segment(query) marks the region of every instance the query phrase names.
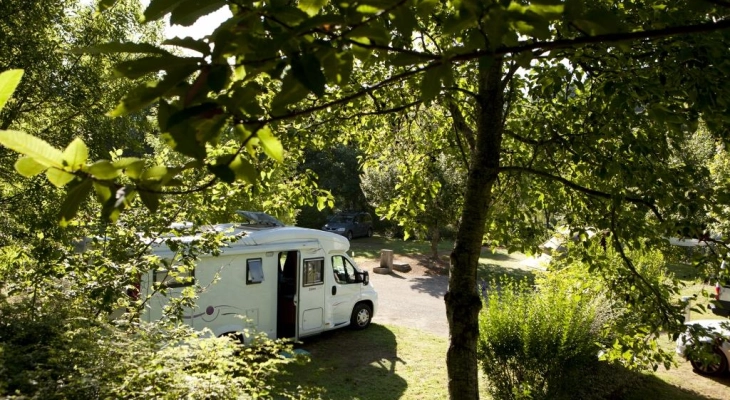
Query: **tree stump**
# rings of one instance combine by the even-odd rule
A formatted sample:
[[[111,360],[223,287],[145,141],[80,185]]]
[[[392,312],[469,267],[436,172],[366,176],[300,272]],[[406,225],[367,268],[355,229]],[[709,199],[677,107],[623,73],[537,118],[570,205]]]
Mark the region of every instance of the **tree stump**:
[[[381,249],[380,267],[373,268],[374,273],[384,274],[388,274],[392,272],[393,264],[393,250]]]

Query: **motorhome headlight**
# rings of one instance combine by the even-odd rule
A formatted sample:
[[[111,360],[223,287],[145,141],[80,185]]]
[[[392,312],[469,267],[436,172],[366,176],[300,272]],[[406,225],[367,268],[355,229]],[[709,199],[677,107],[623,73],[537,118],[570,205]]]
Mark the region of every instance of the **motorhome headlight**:
[[[345,228],[343,227],[339,227],[341,228],[337,228],[336,231],[339,232],[344,232],[345,230]]]

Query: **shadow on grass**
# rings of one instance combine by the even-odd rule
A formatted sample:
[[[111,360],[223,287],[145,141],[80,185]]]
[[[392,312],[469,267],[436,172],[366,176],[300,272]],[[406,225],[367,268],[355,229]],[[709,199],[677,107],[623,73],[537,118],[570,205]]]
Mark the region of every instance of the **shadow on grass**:
[[[290,365],[285,368],[286,375],[280,378],[280,384],[291,393],[298,393],[305,398],[340,399],[377,399],[392,400],[399,399],[407,388],[407,382],[395,372],[396,364],[404,364],[403,360],[398,357],[396,337],[388,328],[376,323],[362,331],[344,329],[327,332],[313,338],[303,339],[303,344],[296,346],[311,353],[311,361],[302,365]]]
[[[709,397],[703,394],[681,388],[673,385],[663,380],[655,375],[648,375],[637,373],[633,373],[638,375],[636,384],[631,387],[624,390],[619,397],[613,397],[628,400],[640,400],[652,398],[659,399],[686,400],[714,400],[718,398],[714,397]],[[712,380],[723,384],[727,386],[729,383],[727,378],[713,378]]]

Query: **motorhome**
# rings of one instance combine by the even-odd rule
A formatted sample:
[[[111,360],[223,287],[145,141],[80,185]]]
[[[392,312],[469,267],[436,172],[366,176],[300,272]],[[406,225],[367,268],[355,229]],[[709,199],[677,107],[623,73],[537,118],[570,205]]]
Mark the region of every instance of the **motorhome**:
[[[297,227],[226,224],[215,226],[219,230],[226,230],[240,238],[221,249],[219,256],[201,256],[193,271],[186,271],[187,279],[172,271],[159,270],[151,271],[141,278],[140,295],[148,298],[142,318],[151,321],[162,318],[165,306],[186,287],[194,286],[199,292],[194,307],[184,310],[182,319],[198,330],[207,328],[217,336],[227,335],[253,328],[271,338],[301,338],[338,328],[349,326],[359,329],[366,328],[377,311],[379,297],[369,281],[368,272],[362,271],[348,255],[349,241],[338,234]],[[164,245],[153,247],[153,253],[163,259],[174,260],[175,251]],[[160,293],[159,288],[165,288],[166,296]],[[194,236],[179,240],[195,240]]]

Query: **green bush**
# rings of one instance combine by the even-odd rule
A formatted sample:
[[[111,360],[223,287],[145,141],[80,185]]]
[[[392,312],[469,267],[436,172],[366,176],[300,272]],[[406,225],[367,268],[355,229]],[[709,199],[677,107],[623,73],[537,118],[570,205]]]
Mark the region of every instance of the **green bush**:
[[[283,354],[293,354],[291,343],[279,340],[274,341],[260,335],[251,335],[250,346],[243,347],[233,340],[202,336],[185,325],[164,322],[116,325],[76,313],[59,300],[52,307],[45,303],[32,314],[28,312],[29,302],[24,300],[13,303],[6,301],[0,302],[0,397],[56,399],[93,399],[110,398],[143,399],[157,398],[178,399],[269,398],[276,392],[275,379],[283,365],[298,360]]]
[[[488,390],[495,399],[540,399],[568,397],[567,393],[574,392],[581,383],[583,374],[597,366],[599,347],[596,343],[601,329],[596,323],[599,305],[593,298],[584,296],[580,290],[571,290],[565,287],[548,287],[535,291],[525,283],[504,280],[498,283],[493,283],[492,287],[497,289],[489,291],[484,310],[480,315],[480,338],[478,348],[478,356],[481,367],[488,378]]]
[[[578,246],[570,246],[568,252],[575,255],[580,253],[582,257],[575,256],[557,260],[551,267],[553,271],[538,284],[546,286],[571,284],[580,287],[585,296],[595,298],[605,306],[600,310],[598,322],[601,327],[600,342],[602,346],[602,359],[620,364],[624,367],[635,370],[656,370],[660,365],[669,368],[673,362],[673,353],[662,349],[657,342],[662,332],[681,322],[682,305],[677,301],[679,296],[679,283],[668,270],[661,250],[645,248],[626,249],[626,257],[631,260],[632,271],[619,253],[609,246],[606,250],[599,246],[595,245],[582,249]],[[673,308],[674,316],[659,312],[657,293],[669,302],[669,306]]]

